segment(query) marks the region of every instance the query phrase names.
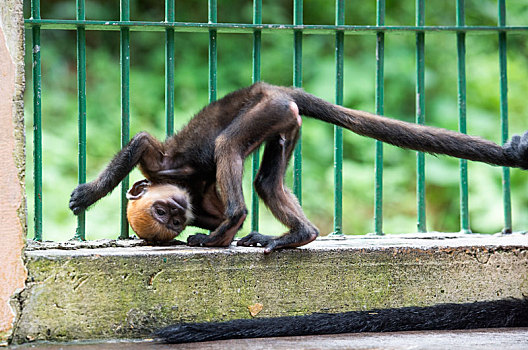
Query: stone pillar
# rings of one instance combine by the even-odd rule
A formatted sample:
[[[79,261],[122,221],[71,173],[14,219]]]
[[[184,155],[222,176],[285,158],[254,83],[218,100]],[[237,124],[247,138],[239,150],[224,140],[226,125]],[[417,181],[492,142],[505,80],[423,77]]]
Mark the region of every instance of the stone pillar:
[[[23,288],[26,277],[26,272],[23,262],[23,252],[26,229],[26,209],[24,189],[25,165],[25,147],[23,102],[24,82],[24,39],[23,16],[23,0],[1,0],[0,5],[0,243],[0,344],[5,345],[12,331],[16,316],[17,303],[12,298],[19,290]]]

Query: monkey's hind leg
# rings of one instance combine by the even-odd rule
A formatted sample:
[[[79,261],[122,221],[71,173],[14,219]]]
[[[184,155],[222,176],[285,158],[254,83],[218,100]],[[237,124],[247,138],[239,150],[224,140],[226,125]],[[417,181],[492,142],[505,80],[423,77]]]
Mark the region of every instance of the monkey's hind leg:
[[[271,140],[266,144],[261,165],[255,181],[255,187],[259,195],[277,219],[291,230],[285,235],[278,237],[263,235],[256,232],[251,233],[237,242],[238,246],[263,246],[265,254],[275,250],[285,248],[292,248],[304,245],[316,239],[319,233],[317,229],[305,216],[296,198],[284,184],[284,174],[290,157],[297,140],[299,126],[287,134],[282,134]]]
[[[242,225],[247,215],[247,210],[242,191],[242,175],[244,168],[244,159],[263,142],[274,138],[280,133],[290,133],[294,129],[293,136],[297,133],[300,123],[299,111],[296,104],[283,94],[270,90],[257,102],[246,110],[241,110],[239,114],[231,123],[215,140],[216,180],[218,186],[220,198],[225,209],[224,214],[226,219],[212,232],[208,236],[201,234],[189,236],[187,243],[192,246],[209,246],[224,247],[230,245],[234,237]],[[284,152],[283,148],[279,152]]]

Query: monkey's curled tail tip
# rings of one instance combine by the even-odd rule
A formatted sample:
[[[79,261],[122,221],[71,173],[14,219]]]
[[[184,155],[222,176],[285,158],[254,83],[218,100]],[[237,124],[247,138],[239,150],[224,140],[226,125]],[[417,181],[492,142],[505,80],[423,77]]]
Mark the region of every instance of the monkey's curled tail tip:
[[[528,131],[521,136],[519,135],[514,135],[503,147],[506,156],[514,162],[515,166],[523,169],[528,171]]]

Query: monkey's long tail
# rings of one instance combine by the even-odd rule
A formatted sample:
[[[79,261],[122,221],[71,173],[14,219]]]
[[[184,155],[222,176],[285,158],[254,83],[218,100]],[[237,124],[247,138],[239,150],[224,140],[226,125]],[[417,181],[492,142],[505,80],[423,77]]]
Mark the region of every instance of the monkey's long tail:
[[[502,147],[490,141],[477,137],[464,134],[449,130],[410,123],[375,115],[367,112],[345,108],[327,102],[300,89],[291,90],[291,96],[299,108],[300,114],[308,116],[346,128],[358,134],[376,139],[396,146],[434,154],[444,154],[460,158],[488,163],[501,166],[518,167],[528,170],[528,131],[522,136],[516,135]]]
[[[528,299],[524,298],[460,304],[442,304],[429,307],[410,307],[364,311],[357,311],[333,314],[320,313],[304,316],[247,319],[213,323],[198,323],[173,325],[158,331],[156,335],[160,340],[171,343],[197,342],[230,339],[313,335],[368,332],[386,332],[420,330],[446,330],[488,328],[511,327],[528,327]]]

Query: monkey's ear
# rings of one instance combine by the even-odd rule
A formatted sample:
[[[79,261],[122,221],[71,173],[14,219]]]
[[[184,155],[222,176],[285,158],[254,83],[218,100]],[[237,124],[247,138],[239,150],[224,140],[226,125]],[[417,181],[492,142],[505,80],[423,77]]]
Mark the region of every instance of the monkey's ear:
[[[149,181],[145,179],[138,181],[133,184],[133,185],[128,191],[126,195],[126,199],[133,200],[138,199],[144,195],[147,191],[148,187],[151,185],[150,181]]]

